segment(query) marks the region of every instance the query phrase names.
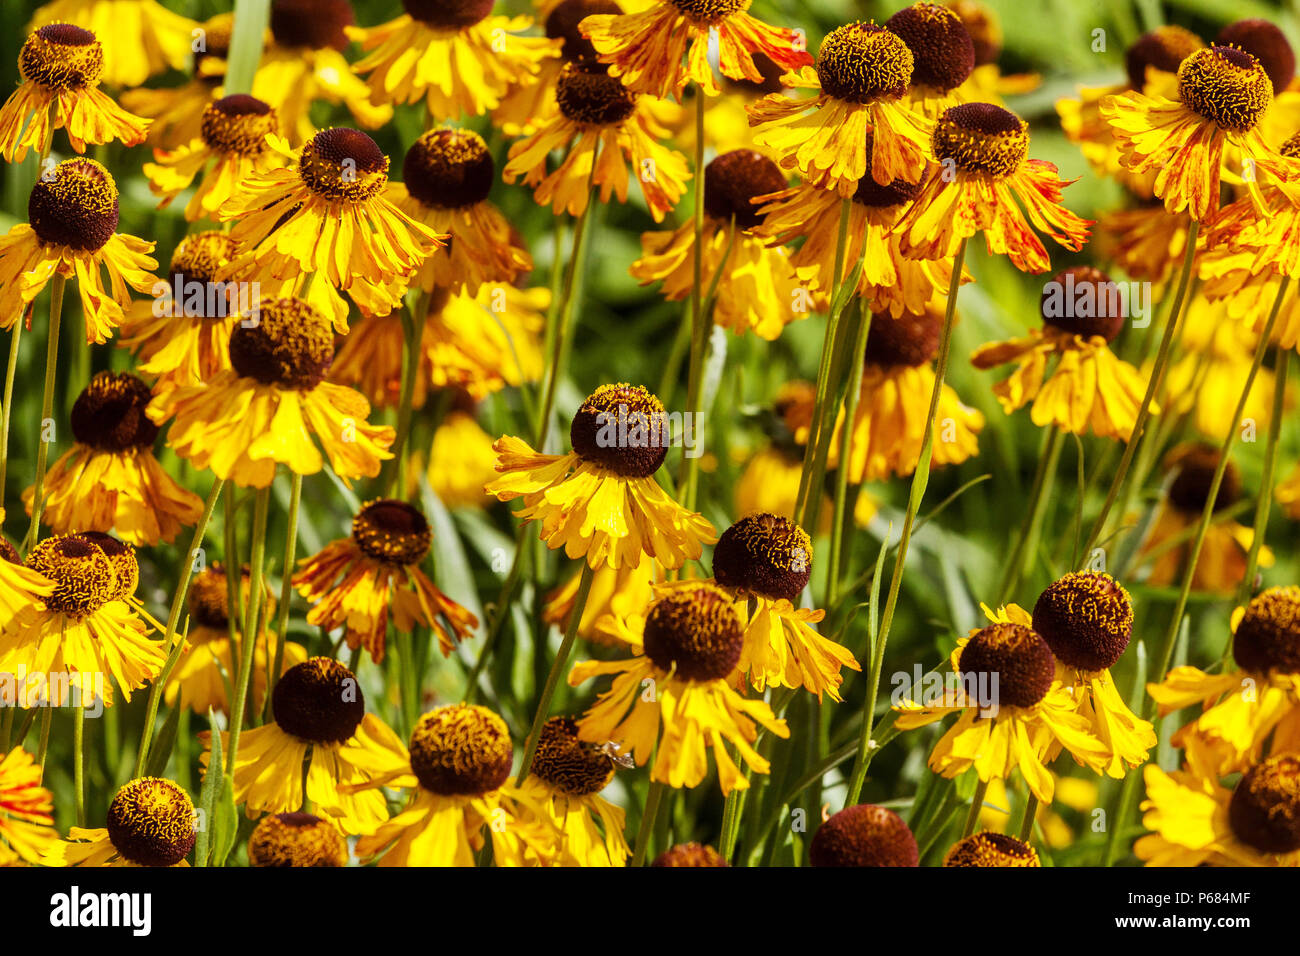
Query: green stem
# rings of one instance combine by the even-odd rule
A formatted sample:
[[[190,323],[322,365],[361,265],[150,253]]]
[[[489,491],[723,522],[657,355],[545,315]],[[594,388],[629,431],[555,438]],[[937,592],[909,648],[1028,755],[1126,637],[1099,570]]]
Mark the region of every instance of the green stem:
[[[39,424],[40,436],[38,446],[31,521],[27,541],[27,548],[34,546],[38,538],[44,503],[44,481],[48,457],[48,443],[45,439],[44,432],[47,421],[52,423],[54,386],[56,378],[62,307],[67,278],[56,272],[51,285],[51,297],[44,388],[41,419]]]
[[[989,781],[979,780],[963,827],[962,835],[963,839],[973,833],[977,825],[980,814],[982,810],[986,793],[989,786]]]
[[[285,542],[280,605],[277,611],[276,642],[272,663],[267,676],[267,685],[264,707],[265,719],[269,719],[271,712],[271,697],[283,667],[289,610],[293,592],[292,579],[296,561],[296,551],[302,483],[302,476],[294,471],[291,476],[291,485],[287,533]]]
[[[1050,424],[1028,504],[1024,510],[1028,517],[1007,564],[998,594],[997,607],[1005,604],[1033,563],[1037,552],[1047,505],[1053,487],[1063,443],[1064,432]]]
[[[45,706],[40,708],[41,712],[39,741],[36,759],[43,772],[45,768],[53,710],[53,706]]]
[[[652,781],[650,785],[638,830],[632,859],[629,865],[634,868],[640,867],[644,864],[655,822],[659,812],[666,785],[661,782]]]
[[[1254,589],[1259,557],[1266,535],[1272,502],[1282,422],[1285,415],[1286,390],[1291,350],[1279,348],[1276,362],[1273,399],[1270,423],[1253,526],[1253,536],[1247,556],[1246,571],[1238,590],[1235,605],[1241,606],[1247,603]]]
[[[84,703],[78,699],[74,708],[73,722],[74,780],[74,794],[75,816],[78,827],[86,827],[86,807],[84,741]]]
[[[250,590],[244,622],[239,671],[230,712],[230,722],[226,772],[233,775],[241,731],[244,723],[256,641],[264,564],[266,531],[270,492],[270,484],[256,491],[250,561]]]
[[[859,404],[866,349],[872,318],[871,312],[863,302],[850,361],[850,378],[844,403],[845,413],[836,478],[833,519],[831,534],[826,606],[831,606],[837,600],[846,529],[851,518],[846,514],[853,429]],[[811,513],[815,528],[817,509],[813,507]]]
[[[704,315],[703,288],[703,246],[705,179],[704,165],[706,96],[704,90],[697,84],[696,88],[694,173],[695,180],[693,216],[694,241],[693,254],[693,282],[690,299],[691,332],[688,376],[687,413],[696,414],[700,412],[703,373],[709,333]],[[692,511],[695,506],[699,459],[683,454],[680,466],[678,485],[682,506]]]
[[[20,342],[25,317],[20,315],[14,325],[6,369],[3,396],[3,418],[0,424],[0,503],[4,501],[8,459],[13,389]]]
[[[1038,798],[1031,792],[1028,797],[1024,811],[1019,832],[1019,839],[1023,842],[1028,843],[1031,837],[1039,804]]]
[[[506,620],[509,616],[509,610],[526,564],[527,546],[527,532],[530,526],[529,522],[523,522],[516,533],[515,552],[510,569],[504,582],[489,623],[483,645],[467,680],[464,703],[473,703],[477,695],[479,680]]]

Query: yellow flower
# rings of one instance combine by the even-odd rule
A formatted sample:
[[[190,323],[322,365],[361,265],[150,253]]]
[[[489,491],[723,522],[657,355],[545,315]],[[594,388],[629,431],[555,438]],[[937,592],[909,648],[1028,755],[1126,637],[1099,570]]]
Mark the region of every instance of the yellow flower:
[[[694,82],[710,96],[720,93],[708,56],[711,38],[717,36],[719,70],[727,77],[761,82],[764,78],[753,61],[754,53],[762,53],[787,71],[813,63],[800,38],[791,29],[771,27],[747,13],[753,0],[660,0],[643,11],[617,15],[593,15],[582,21],[580,28],[612,75],[622,77],[629,89],[663,98],[674,96],[680,100],[686,85]]]
[[[903,254],[929,259],[954,257],[961,242],[983,231],[989,254],[1004,254],[1019,270],[1040,273],[1051,268],[1046,249],[1029,222],[1068,250],[1079,252],[1088,236],[1089,223],[1060,205],[1062,187],[1055,164],[1028,158],[1029,137],[1027,124],[1014,113],[988,103],[967,103],[947,109],[934,126],[930,145],[935,161],[915,198],[897,225]]]
[[[540,379],[544,365],[539,334],[552,299],[548,287],[518,289],[510,284],[483,284],[476,296],[435,291],[426,314],[425,335],[422,350],[431,387],[463,389],[475,402],[506,387],[517,387]]]
[[[745,635],[731,595],[710,583],[697,583],[670,591],[643,616],[604,619],[601,626],[636,653],[630,660],[592,661],[576,664],[567,679],[573,687],[594,676],[616,675],[611,686],[578,722],[579,738],[594,743],[612,742],[641,765],[655,752],[650,779],[677,788],[699,786],[708,772],[708,750],[712,750],[723,794],[750,786],[724,745],[731,745],[754,773],[768,773],[770,764],[753,747],[759,724],[782,739],[790,735],[785,722],[776,718],[766,701],[743,697],[732,689]]]
[[[560,838],[534,790],[522,791],[509,782],[513,750],[508,728],[500,717],[479,705],[457,704],[437,708],[422,716],[412,734],[409,753],[405,747],[374,780],[353,789],[384,787],[415,789],[415,796],[402,812],[357,842],[356,853],[363,861],[377,860],[378,866],[475,866],[475,854],[484,846],[484,826],[492,838],[494,863],[499,866],[520,866],[553,860]]]
[[[155,245],[130,235],[118,234],[118,191],[115,183],[105,168],[91,159],[76,158],[58,164],[32,188],[28,206],[30,224],[18,223],[0,241],[0,328],[10,329],[27,311],[56,273],[76,280],[83,308],[87,343],[103,344],[123,319],[125,309],[131,302],[129,287],[145,293],[153,289],[156,280],[151,272],[159,264],[149,256]],[[111,284],[105,289],[101,272],[106,270]]]
[[[368,54],[353,66],[357,74],[366,75],[373,103],[413,103],[425,98],[429,115],[436,120],[454,119],[464,114],[475,116],[497,107],[509,86],[536,72],[544,60],[558,55],[558,50],[548,38],[519,36],[533,22],[527,17],[491,16],[495,0],[403,0],[404,14],[387,23],[367,29],[349,27],[347,32]]]
[[[604,616],[625,617],[644,612],[656,597],[655,585],[663,579],[663,572],[654,559],[643,556],[639,564],[630,564],[614,569],[602,564],[592,576],[587,598],[576,633],[592,643],[619,646],[619,642],[597,626]],[[549,594],[543,610],[543,620],[562,630],[566,630],[583,575],[579,571]]]
[[[479,624],[476,617],[440,591],[420,568],[430,549],[432,534],[426,517],[412,505],[392,499],[377,499],[366,504],[353,519],[351,537],[332,542],[316,555],[301,561],[292,581],[297,591],[314,606],[307,616],[308,623],[330,631],[343,626],[349,648],[364,647],[377,664],[383,661],[391,607],[395,630],[409,634],[417,624],[434,630],[444,657],[451,653],[457,642],[468,637]]]
[[[1159,200],[1151,199],[1136,207],[1103,213],[1098,221],[1097,240],[1105,258],[1114,262],[1132,279],[1150,281],[1152,285],[1152,301],[1161,300],[1185,253],[1190,221],[1185,212],[1174,216],[1167,213]],[[1206,236],[1202,233],[1197,237],[1198,251],[1193,254],[1199,256],[1206,243]],[[1193,308],[1200,299],[1192,299]]]
[[[160,541],[171,543],[183,526],[195,524],[204,510],[201,498],[176,483],[163,469],[152,452],[159,428],[144,415],[152,396],[148,385],[131,374],[102,371],[96,374],[74,403],[69,420],[76,444],[51,465],[46,478],[43,520],[58,534],[74,531],[115,531],[120,538],[133,545],[157,545]],[[35,490],[31,485],[22,493],[27,512],[31,514]]]
[[[700,557],[703,544],[716,540],[714,528],[702,515],[682,509],[652,478],[667,455],[669,422],[661,402],[642,386],[604,385],[586,400],[572,421],[570,436],[574,450],[565,455],[540,455],[521,439],[506,435],[496,442],[498,479],[487,486],[487,491],[505,502],[522,497],[524,505],[517,516],[541,522],[541,537],[551,549],[563,547],[569,558],[584,557],[593,570],[604,564],[613,569],[641,563],[643,553],[657,559],[662,566],[672,570]]]
[[[399,306],[409,283],[413,281],[425,259],[444,244],[445,238],[407,216],[385,197],[389,160],[370,137],[354,129],[336,128],[319,132],[299,150],[290,152],[285,142],[271,135],[267,142],[293,159],[294,166],[249,173],[218,213],[220,220],[236,220],[230,234],[239,251],[223,279],[289,281],[318,272],[330,288],[346,291],[366,311],[382,315]]]
[[[816,90],[814,97],[793,98],[777,92],[749,107],[756,142],[780,153],[782,168],[797,169],[808,183],[837,191],[843,198],[851,197],[867,174],[884,187],[900,179],[915,184],[923,174],[932,122],[904,100],[913,76],[914,58],[904,41],[895,34],[873,23],[856,22],[833,30],[821,44],[815,69],[806,65],[782,79],[793,88]]]
[[[988,369],[1013,361],[1018,365],[1013,375],[994,386],[994,393],[1007,415],[1032,402],[1031,421],[1039,427],[1054,427],[1076,435],[1087,432],[1128,442],[1145,394],[1146,381],[1142,373],[1113,354],[1108,346],[1124,328],[1125,312],[1122,290],[1104,273],[1091,266],[1075,266],[1058,273],[1044,288],[1040,309],[1044,325],[1024,338],[988,344],[977,349],[970,360],[977,369]],[[1050,374],[1047,370],[1048,360],[1056,356],[1057,362]],[[1153,402],[1152,413],[1160,412]]]
[[[944,856],[943,867],[991,867],[1032,868],[1041,866],[1037,853],[1031,846],[1015,837],[993,832],[984,831],[965,837],[952,846]]]
[[[680,198],[690,175],[684,156],[662,144],[670,132],[660,124],[650,99],[626,89],[618,80],[585,61],[566,64],[557,82],[558,112],[527,137],[512,144],[503,177],[510,184],[522,175],[540,205],[550,204],[555,212],[579,216],[586,210],[594,186],[599,187],[600,202],[607,203],[613,194],[622,203],[627,201],[630,163],[652,216],[658,223]],[[564,150],[564,159],[554,171],[549,170],[548,159],[555,150]]]
[[[443,419],[434,434],[426,473],[430,486],[441,502],[449,508],[485,508],[492,500],[483,487],[494,478],[496,458],[492,439],[479,425],[471,412],[454,407]]]
[[[279,132],[277,112],[263,101],[241,94],[214,100],[203,109],[200,137],[172,152],[155,151],[155,163],[145,163],[143,170],[153,192],[164,197],[158,207],[165,208],[201,174],[203,178],[184,209],[186,220],[214,219],[221,207],[229,201],[243,180],[254,174],[263,174],[283,163],[283,158],[268,145],[266,137]]]
[[[144,777],[132,780],[119,789],[109,805],[104,828],[71,828],[68,840],[55,843],[47,851],[42,861],[45,866],[66,867],[184,867],[196,840],[197,814],[189,795],[172,781],[154,777]]]
[[[16,746],[0,758],[0,866],[10,865],[19,860],[36,864],[58,839],[53,824],[53,794],[41,785],[42,769],[21,746]]]
[[[249,865],[253,867],[342,867],[347,865],[349,856],[347,842],[340,830],[331,821],[306,813],[296,812],[270,815],[261,820],[250,835],[248,845]]]
[[[49,596],[55,587],[55,583],[38,572],[26,567],[18,550],[7,540],[0,536],[0,634],[17,627],[28,628],[36,622],[39,611],[43,610],[43,599]],[[8,698],[8,694],[0,696],[0,701]]]
[[[104,69],[104,51],[94,33],[68,23],[54,23],[35,30],[23,45],[18,60],[23,82],[0,109],[0,153],[8,163],[22,162],[31,146],[41,151],[51,142],[54,129],[65,128],[74,151],[84,153],[87,142],[96,145],[118,140],[129,146],[144,142],[149,121],[125,111],[97,87]]]
[[[168,442],[178,455],[240,485],[264,488],[270,485],[279,462],[301,475],[314,474],[322,469],[324,460],[310,438],[314,433],[340,478],[376,477],[396,435],[392,427],[368,425],[369,403],[354,390],[323,381],[333,354],[333,335],[327,320],[303,300],[281,299],[260,304],[257,324],[242,321],[230,336],[231,366],[202,384],[181,386],[154,398],[147,413],[157,425],[175,417]]]
[[[183,146],[201,135],[202,116],[207,105],[220,97],[224,81],[233,25],[233,13],[221,13],[202,23],[203,48],[192,53],[192,77],[181,86],[159,89],[138,88],[123,90],[119,97],[122,106],[133,113],[151,120],[146,141],[150,145],[169,150]]]
[[[913,69],[906,101],[910,107],[934,120],[950,106],[978,98],[970,95],[973,91],[968,81],[975,67],[975,45],[970,33],[957,12],[942,4],[930,2],[917,2],[896,12],[885,22],[884,27],[904,40],[913,56]]]
[[[242,731],[233,771],[235,804],[244,804],[250,820],[261,814],[299,810],[305,800],[347,834],[369,833],[389,818],[386,802],[379,791],[353,792],[348,786],[367,783],[403,753],[401,741],[377,716],[365,713],[365,699],[352,672],[331,658],[313,657],[286,672],[276,684],[272,697],[273,723]],[[205,749],[199,759],[207,774],[211,755],[210,730],[199,735]],[[221,732],[222,753],[228,753],[228,733]],[[304,781],[303,767],[309,759]]]
[[[753,150],[741,149],[714,158],[705,169],[705,217],[702,236],[702,289],[714,291],[712,314],[715,323],[740,335],[749,330],[770,342],[779,336],[786,324],[807,316],[808,310],[800,311],[797,297],[801,288],[790,257],[783,249],[770,247],[758,233],[764,218],[753,199],[785,188],[786,178],[774,162]],[[644,285],[662,279],[665,298],[672,302],[686,299],[695,287],[694,262],[695,235],[692,221],[672,231],[644,233],[641,238],[642,257],[631,265],[631,274]]]
[[[63,21],[80,25],[102,38],[104,45],[104,80],[112,87],[138,87],[150,77],[174,69],[184,69],[195,41],[194,31],[201,25],[168,9],[155,0],[53,0],[37,9],[28,30]]]

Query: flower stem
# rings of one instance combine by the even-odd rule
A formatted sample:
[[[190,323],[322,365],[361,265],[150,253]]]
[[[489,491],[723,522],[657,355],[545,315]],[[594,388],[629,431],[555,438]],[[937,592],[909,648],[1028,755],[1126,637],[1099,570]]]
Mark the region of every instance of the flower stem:
[[[48,750],[48,746],[53,710],[53,706],[46,706],[41,708],[40,728],[38,748],[36,759],[43,772],[45,767]]]
[[[267,675],[267,686],[264,704],[264,719],[269,719],[271,712],[271,697],[283,666],[289,609],[293,592],[292,580],[296,559],[297,536],[302,484],[302,476],[294,471],[291,475],[291,485],[287,532],[284,553],[282,582],[276,629],[276,643],[272,663]]]
[[[31,521],[26,544],[27,549],[34,546],[38,538],[44,502],[44,481],[48,457],[48,444],[44,434],[47,422],[52,422],[54,386],[56,378],[62,307],[67,278],[61,273],[56,272],[51,285],[50,315],[48,329],[47,351],[41,419],[39,424],[40,436],[38,446]]]
[[[990,782],[983,780],[979,780],[963,827],[962,839],[971,835],[977,826],[979,817],[982,810],[986,793]]]
[[[400,498],[404,497],[404,486],[406,482],[409,436],[412,422],[415,385],[419,374],[420,350],[429,301],[429,295],[423,292],[420,297],[419,316],[412,315],[406,310],[401,311],[401,320],[404,334],[404,346],[400,385],[400,394],[395,437],[388,477],[384,483],[385,493]]]
[[[639,826],[632,859],[629,865],[634,868],[643,866],[648,851],[650,839],[658,815],[666,785],[661,782],[651,781]]]
[[[1199,227],[1199,223],[1193,219],[1189,227],[1187,242],[1174,304],[1169,314],[1144,397],[1140,406],[1134,426],[1101,511],[1095,521],[1083,551],[1085,557],[1089,555],[1106,528],[1108,519],[1128,474],[1133,458],[1144,436],[1152,402],[1162,387],[1171,352],[1171,346],[1185,314]]]
[[[935,378],[925,422],[924,436],[911,486],[888,593],[870,666],[860,742],[849,787],[847,805],[857,803],[875,748],[871,737],[874,726],[874,712],[877,700],[885,650],[898,601],[912,533],[929,478],[934,436],[934,422],[947,372],[956,305],[968,240],[963,239],[955,255],[935,371]]]
[[[826,606],[832,606],[837,601],[843,557],[844,539],[850,517],[846,514],[853,429],[859,404],[866,346],[872,319],[871,311],[862,303],[853,349],[850,358],[850,375],[844,404],[845,410],[835,488],[833,522],[831,530],[830,554],[826,593]],[[817,508],[810,509],[814,526],[816,522]]]
[[[490,620],[482,648],[469,675],[463,702],[473,704],[478,692],[479,680],[503,626],[509,615],[509,610],[527,561],[528,548],[527,534],[530,524],[523,521],[517,532],[515,542],[515,552],[510,569],[503,584]]]
[[[244,621],[240,665],[231,708],[226,772],[233,774],[244,719],[257,635],[259,605],[262,591],[267,520],[270,492],[270,483],[266,487],[257,490],[255,499],[250,561],[250,590]]]
[[[20,342],[25,316],[20,316],[14,325],[6,369],[3,396],[3,418],[0,424],[0,502],[3,502],[9,452],[10,423],[11,417],[13,389]]]
[[[1285,413],[1286,393],[1290,356],[1290,349],[1279,348],[1276,362],[1273,399],[1270,423],[1253,526],[1253,536],[1247,556],[1246,570],[1237,593],[1235,604],[1239,606],[1246,604],[1253,592],[1260,554],[1266,534],[1274,491],[1274,485],[1282,424]]]
[[[540,740],[540,734],[549,714],[550,707],[556,688],[565,669],[576,639],[578,627],[584,612],[594,575],[594,571],[590,564],[584,561],[578,588],[563,640],[548,674],[525,747],[522,761],[516,777],[516,784],[522,783],[528,774]]]
[[[84,703],[78,699],[74,708],[73,722],[74,782],[74,794],[75,816],[78,827],[86,827],[86,808],[84,742]]]
[[[695,180],[693,216],[694,243],[693,252],[693,281],[690,299],[691,330],[688,375],[687,414],[699,414],[702,397],[702,382],[709,331],[704,313],[703,286],[703,246],[705,183],[704,167],[706,95],[703,88],[696,84],[694,174]],[[678,485],[682,505],[689,510],[694,510],[697,493],[699,458],[683,454],[680,466]],[[723,271],[720,265],[718,275]]]
[[[1038,798],[1031,792],[1028,796],[1021,823],[1019,834],[1019,838],[1023,843],[1028,843],[1031,837],[1039,804]]]
[[[1064,433],[1054,425],[1049,425],[1029,501],[1024,510],[1027,518],[1005,568],[995,607],[1005,604],[1015,590],[1021,579],[1032,565],[1037,551],[1047,504],[1051,496],[1063,443]]]

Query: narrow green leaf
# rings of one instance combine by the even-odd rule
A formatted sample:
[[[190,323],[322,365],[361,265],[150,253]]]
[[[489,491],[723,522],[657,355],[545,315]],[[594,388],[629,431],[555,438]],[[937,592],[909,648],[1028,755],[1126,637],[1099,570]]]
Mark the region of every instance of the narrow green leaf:
[[[176,740],[181,711],[184,705],[180,693],[162,728],[154,740],[145,769],[146,776],[163,777]]]

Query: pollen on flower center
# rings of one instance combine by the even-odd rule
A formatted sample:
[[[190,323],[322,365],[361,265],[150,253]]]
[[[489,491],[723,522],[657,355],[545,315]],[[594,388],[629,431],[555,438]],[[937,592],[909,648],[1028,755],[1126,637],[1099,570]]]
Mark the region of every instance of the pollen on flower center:
[[[712,847],[694,842],[674,846],[660,854],[652,863],[651,867],[681,867],[692,868],[729,867],[726,859]]]
[[[102,73],[104,62],[103,50],[94,33],[68,23],[53,23],[40,28],[30,35],[21,48],[18,63],[22,77],[51,90],[70,91],[96,85]]]
[[[151,389],[144,381],[127,372],[97,372],[77,398],[70,413],[70,426],[77,443],[101,451],[116,453],[151,446],[159,433],[159,428],[144,413],[152,397]]]
[[[557,716],[550,719],[544,724],[530,772],[562,793],[574,796],[583,796],[597,793],[604,789],[614,777],[615,762],[596,745],[579,739],[576,720],[569,716]]]
[[[276,724],[285,732],[302,740],[320,744],[343,743],[351,738],[364,717],[365,700],[354,674],[340,663],[329,658],[315,657],[297,665],[285,672],[275,685],[272,695],[272,710]]]
[[[280,47],[318,49],[332,48],[341,51],[347,48],[349,41],[344,29],[356,23],[350,0],[274,0],[270,16],[270,27],[276,44]]]
[[[581,34],[579,25],[586,17],[596,15],[619,15],[623,13],[622,8],[613,0],[562,0],[545,19],[545,33],[548,38],[562,40],[561,56],[567,61],[595,61],[597,54],[591,41]]]
[[[248,847],[250,865],[256,867],[340,867],[346,865],[348,853],[345,839],[335,825],[319,817],[304,812],[289,812],[270,815],[260,821],[250,837]]]
[[[1229,803],[1229,822],[1234,833],[1239,840],[1265,853],[1289,853],[1300,849],[1300,757],[1293,754],[1283,754],[1266,759],[1246,772],[1234,790]]]
[[[198,282],[208,285],[217,282],[220,272],[233,258],[236,245],[228,233],[217,231],[206,231],[187,235],[175,249],[170,264],[170,275],[179,275],[183,281]]]
[[[506,724],[498,715],[484,707],[462,703],[440,707],[423,715],[412,733],[409,749],[412,769],[423,789],[442,795],[479,795],[498,789],[509,776],[513,755],[513,747]]]
[[[733,671],[740,657],[744,641],[742,625],[729,595],[715,585],[702,584],[668,593],[654,605],[646,619],[643,646],[645,655],[662,671],[672,671],[686,679],[700,682],[724,679]]]
[[[897,366],[919,367],[932,361],[938,353],[943,323],[942,317],[928,310],[923,313],[906,312],[896,318],[888,314],[873,315],[865,353],[866,364],[886,368]]]
[[[358,547],[371,558],[384,563],[403,565],[415,565],[420,563],[429,552],[432,535],[427,519],[417,508],[405,502],[391,499],[379,499],[367,503],[357,514],[352,525],[352,536]]]
[[[323,381],[334,355],[333,333],[329,322],[309,303],[296,299],[279,299],[259,304],[255,323],[241,321],[232,332],[230,343],[231,365],[240,376],[251,378],[263,384],[304,391],[309,391]]]
[[[53,611],[81,618],[96,611],[111,599],[117,590],[116,572],[112,561],[98,545],[82,535],[68,534],[49,538],[39,543],[28,556],[27,565],[56,583],[52,593],[43,602]]]
[[[134,547],[104,532],[84,531],[77,534],[100,548],[108,558],[113,567],[115,575],[115,586],[108,599],[119,600],[130,597],[134,594],[139,582],[139,567]]]
[[[1041,593],[1032,612],[1033,629],[1041,635],[1056,656],[1067,665],[1085,671],[1098,671],[1111,667],[1119,660],[1131,639],[1133,619],[1131,600],[1126,590],[1109,575],[1102,572],[1085,571],[1067,573]]]
[[[790,519],[773,514],[757,514],[742,518],[723,532],[715,548],[713,560],[714,576],[721,585],[743,593],[752,592],[770,598],[795,602],[810,578],[813,550],[810,536]]]
[[[415,142],[405,156],[403,167],[404,182],[409,194],[426,206],[456,209],[478,204],[487,198],[495,179],[495,163],[483,138],[471,130],[444,127],[427,131]]]
[[[771,159],[751,149],[737,149],[718,156],[705,167],[705,213],[724,224],[730,223],[733,217],[737,228],[744,230],[752,229],[764,221],[759,208],[750,201],[755,197],[769,194],[785,189],[787,184],[786,176]]]
[[[1101,336],[1109,343],[1115,339],[1123,328],[1125,317],[1118,287],[1106,273],[1090,265],[1070,267],[1055,275],[1044,287],[1040,300],[1040,313],[1045,322],[1064,331],[1084,337]]]
[[[449,30],[461,30],[479,23],[490,15],[495,4],[495,0],[402,0],[403,7],[411,17],[434,28]]]
[[[1217,44],[1239,48],[1254,56],[1270,77],[1275,95],[1286,89],[1294,78],[1296,65],[1295,55],[1284,33],[1275,24],[1260,18],[1247,18],[1225,26],[1216,37]]]
[[[613,125],[630,117],[636,108],[637,96],[622,85],[621,81],[605,72],[605,67],[599,64],[579,61],[566,64],[557,80],[556,97],[558,107],[563,115],[576,124],[595,127]]]
[[[388,181],[389,161],[371,137],[355,129],[341,127],[320,131],[302,148],[299,172],[303,183],[315,194],[329,201],[363,202],[372,198],[384,189]]]
[[[219,562],[214,562],[193,578],[187,596],[187,604],[193,622],[197,625],[218,630],[226,630],[229,622],[229,589],[224,566]],[[243,567],[240,576],[241,595],[246,593],[251,576],[249,568]]]
[[[1029,845],[1014,837],[993,832],[980,832],[969,836],[956,843],[947,853],[943,862],[943,867],[1005,867],[1014,868],[1037,867],[1041,865],[1036,851]]]
[[[185,858],[193,847],[196,836],[196,813],[190,797],[173,782],[158,778],[146,777],[133,780],[118,790],[108,809],[106,825],[109,838],[117,852],[132,863],[147,867],[167,867],[175,865]]]
[[[1171,504],[1179,511],[1189,515],[1201,515],[1207,501],[1220,458],[1220,450],[1210,445],[1197,443],[1176,448],[1166,459],[1166,468],[1178,472],[1168,491]],[[1211,510],[1217,512],[1230,506],[1239,499],[1242,491],[1242,482],[1239,469],[1229,460]]]
[[[914,65],[913,55],[901,37],[874,23],[856,22],[837,28],[827,36],[820,47],[816,70],[823,92],[837,99],[857,103],[867,103],[877,99],[902,97],[911,82]]]
[[[204,110],[201,119],[201,136],[205,143],[217,153],[250,156],[259,155],[268,148],[265,138],[266,134],[278,132],[277,114],[268,104],[247,94],[235,94],[210,103]]]
[[[866,804],[861,804],[846,808],[834,814],[818,828],[810,844],[809,862],[815,867],[914,867],[919,865],[919,850],[913,834],[900,816],[887,808]]]
[[[881,209],[894,207],[912,201],[919,192],[920,186],[899,178],[884,186],[876,182],[870,172],[859,180],[857,188],[852,198],[854,202],[865,207]],[[866,138],[866,156],[872,156],[874,149],[874,131],[868,131]]]
[[[1268,588],[1251,600],[1236,628],[1233,639],[1233,656],[1240,667],[1256,673],[1300,674],[1300,585]]]
[[[975,53],[972,38],[959,16],[947,7],[937,3],[919,2],[896,12],[885,22],[885,28],[902,38],[913,55],[914,64],[911,82],[915,85],[924,85],[945,92],[956,88],[969,77],[975,66]]]
[[[94,252],[103,247],[113,235],[118,225],[118,190],[112,177],[103,166],[91,159],[75,158],[60,163],[40,178],[31,190],[28,206],[29,223],[43,242],[53,245],[64,245],[80,251]]]
[[[669,0],[670,3],[695,23],[703,25],[716,25],[736,13],[745,11],[750,7],[752,0]]]
[[[1163,25],[1139,37],[1125,52],[1125,64],[1130,86],[1137,90],[1143,89],[1146,81],[1146,72],[1148,67],[1174,74],[1184,59],[1206,46],[1201,38],[1191,31],[1177,25]]]
[[[1029,137],[1027,124],[1012,112],[988,103],[967,103],[952,107],[945,111],[935,126],[932,141],[935,154],[941,164],[949,160],[959,169],[971,173],[982,173],[998,177],[1010,175],[1018,169],[1028,154]]]
[[[1010,623],[994,623],[978,631],[961,650],[958,660],[959,670],[963,676],[997,675],[995,698],[998,704],[1029,708],[1042,700],[1050,688],[1055,674],[1055,658],[1046,641],[1035,631],[1022,625]]]
[[[580,457],[626,478],[645,478],[655,473],[663,462],[668,452],[666,411],[659,399],[643,387],[621,383],[599,387],[582,405],[572,420],[570,434],[571,447]]]
[[[1213,46],[1197,51],[1184,60],[1178,71],[1179,94],[1187,107],[1226,130],[1237,132],[1245,132],[1254,128],[1273,100],[1272,82],[1262,65],[1250,54],[1231,46]]]

